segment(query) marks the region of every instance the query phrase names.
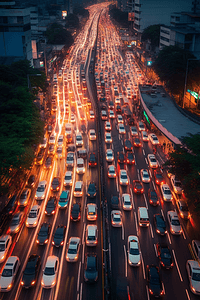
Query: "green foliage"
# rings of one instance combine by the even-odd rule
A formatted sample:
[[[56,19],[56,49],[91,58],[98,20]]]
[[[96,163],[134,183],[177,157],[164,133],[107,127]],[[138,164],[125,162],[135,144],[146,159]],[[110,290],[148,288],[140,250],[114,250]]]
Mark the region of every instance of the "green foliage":
[[[157,25],[152,25],[144,29],[144,31],[143,31],[141,40],[144,41],[150,40],[151,42],[151,46],[154,48],[159,46],[160,34],[160,27],[161,25],[159,24],[155,24]]]
[[[79,20],[79,19],[76,14],[69,14],[66,19],[66,28],[71,27],[75,28],[79,28],[80,25]]]
[[[61,25],[57,23],[53,23],[47,28],[46,33],[46,34],[48,41],[49,44],[60,45],[65,45],[68,47],[70,47],[71,46],[73,42],[73,38],[71,34]]]
[[[172,154],[171,152],[169,160],[167,164],[172,166],[171,169],[172,173],[174,174],[182,181],[183,185],[184,192],[188,200],[189,207],[195,211],[200,211],[200,134],[194,134],[196,135],[191,135],[182,139],[184,147],[178,147]]]
[[[128,12],[123,12],[119,9],[115,7],[117,6],[111,6],[109,12],[112,18],[116,21],[122,26],[128,27],[129,26],[128,17]]]

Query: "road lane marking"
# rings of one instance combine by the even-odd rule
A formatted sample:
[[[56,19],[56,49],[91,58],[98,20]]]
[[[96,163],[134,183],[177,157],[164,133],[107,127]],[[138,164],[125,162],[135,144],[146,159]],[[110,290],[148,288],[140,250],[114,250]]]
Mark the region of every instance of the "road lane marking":
[[[167,234],[170,245],[171,243],[172,245],[170,236],[167,230]]]
[[[190,300],[189,294],[187,288],[186,291],[185,289],[188,300]]]
[[[147,284],[146,286],[147,296],[148,300],[150,300],[149,292]]]
[[[122,240],[124,240],[124,230],[123,221],[122,224]]]
[[[85,246],[85,242],[83,242],[83,246],[82,257],[82,264],[84,264],[84,258]]]
[[[148,162],[146,157],[145,156],[145,161],[148,166]]]
[[[136,229],[137,233],[137,236],[139,236],[139,232],[138,228],[137,219],[136,212],[134,212],[135,220]]]
[[[154,181],[152,179],[152,183],[153,185],[155,191],[156,189],[156,187]]]
[[[135,209],[134,201],[133,196],[132,188],[130,188],[130,192],[132,200],[133,205],[133,209]]]
[[[158,257],[157,248],[156,249],[156,244],[154,244],[155,254],[156,252],[156,257]]]
[[[79,290],[80,276],[81,268],[81,260],[79,263],[78,275],[77,282],[77,293]]]
[[[80,300],[82,300],[82,293],[83,283],[81,283],[80,290]]]
[[[124,248],[125,260],[125,276],[127,279],[128,274],[127,273],[127,256],[126,247],[124,244]]]
[[[146,196],[144,193],[143,195],[145,202],[146,207],[148,210],[148,206]]]
[[[146,279],[145,269],[144,264],[142,253],[141,254],[141,261],[143,274],[144,280]]]
[[[154,237],[152,228],[151,223],[149,224],[152,237],[153,239]]]
[[[142,151],[144,156],[145,156],[145,152],[143,148]]]
[[[111,272],[111,243],[109,241],[109,260],[110,270]]]
[[[177,269],[177,270],[179,274],[180,280],[183,281],[179,267],[177,262],[174,250],[172,248],[172,254],[173,252],[174,259]]]
[[[162,209],[161,208],[161,213],[163,217],[164,221],[166,221],[165,218],[164,214]]]

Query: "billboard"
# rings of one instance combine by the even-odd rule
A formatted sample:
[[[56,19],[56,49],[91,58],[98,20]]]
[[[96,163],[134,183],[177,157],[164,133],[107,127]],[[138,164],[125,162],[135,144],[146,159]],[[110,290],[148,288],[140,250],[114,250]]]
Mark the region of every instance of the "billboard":
[[[134,12],[129,12],[128,15],[128,21],[134,21],[135,16]]]

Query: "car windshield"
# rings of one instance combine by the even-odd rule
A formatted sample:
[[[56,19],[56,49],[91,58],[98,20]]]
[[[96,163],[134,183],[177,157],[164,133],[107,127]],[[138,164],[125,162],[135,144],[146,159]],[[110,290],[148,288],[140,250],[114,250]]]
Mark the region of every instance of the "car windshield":
[[[88,235],[88,240],[92,241],[95,240],[95,236],[91,236],[93,235],[89,236]]]
[[[143,177],[145,178],[149,178],[149,175],[147,173],[143,173]]]
[[[172,220],[172,225],[179,226],[180,226],[180,224],[179,220]]]
[[[65,176],[65,180],[71,180],[71,176],[69,175],[67,176]]]
[[[5,250],[5,244],[0,244],[0,252]]]
[[[37,235],[42,236],[46,236],[47,234],[47,230],[46,229],[44,230],[40,230],[39,234]]]
[[[13,219],[11,223],[11,226],[19,224],[19,218],[15,219]]]
[[[167,195],[171,195],[171,193],[169,189],[167,189],[163,192]]]
[[[139,255],[139,249],[136,249],[130,248],[130,254],[133,255]]]
[[[30,212],[29,214],[29,218],[36,218],[37,215],[36,212]]]
[[[127,175],[126,174],[122,174],[121,177],[121,179],[127,179]]]
[[[54,267],[46,267],[44,271],[44,275],[50,276],[55,274],[54,269]]]
[[[11,277],[12,275],[12,269],[7,269],[5,267],[2,273],[2,276],[5,277]]]
[[[26,199],[26,194],[24,193],[22,193],[20,197],[20,199]]]
[[[76,254],[77,253],[76,249],[73,249],[69,248],[68,250],[68,254]]]
[[[44,192],[44,186],[40,186],[42,187],[38,187],[37,192]]]
[[[194,273],[196,272],[192,273],[192,280],[196,281],[200,281],[200,273]]]

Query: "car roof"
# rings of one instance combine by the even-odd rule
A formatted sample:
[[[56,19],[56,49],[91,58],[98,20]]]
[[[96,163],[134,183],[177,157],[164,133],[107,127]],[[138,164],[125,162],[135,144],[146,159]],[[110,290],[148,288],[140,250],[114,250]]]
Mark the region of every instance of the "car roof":
[[[46,266],[50,267],[51,266],[52,268],[55,264],[55,263],[58,259],[58,257],[53,255],[51,256],[49,256],[47,257]]]
[[[8,258],[6,262],[5,266],[8,270],[8,268],[12,269],[13,266],[18,259],[18,257],[16,256],[12,256],[8,257]]]

